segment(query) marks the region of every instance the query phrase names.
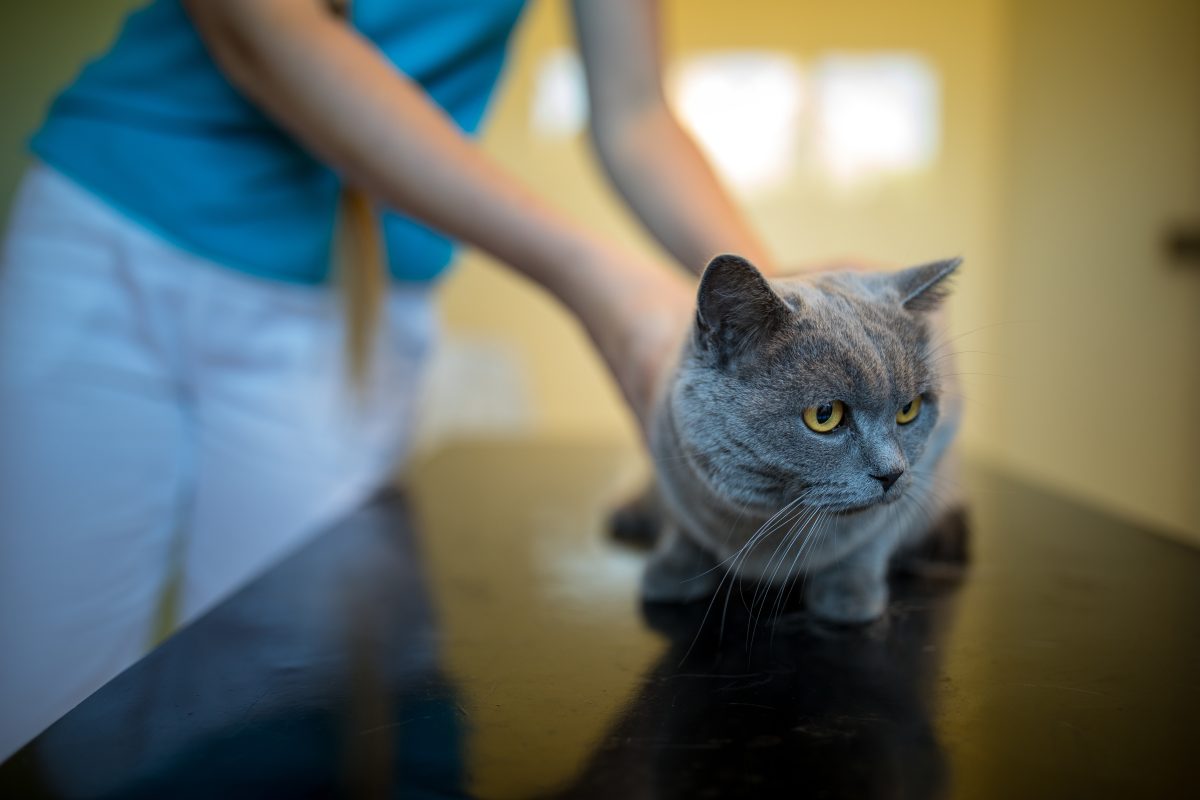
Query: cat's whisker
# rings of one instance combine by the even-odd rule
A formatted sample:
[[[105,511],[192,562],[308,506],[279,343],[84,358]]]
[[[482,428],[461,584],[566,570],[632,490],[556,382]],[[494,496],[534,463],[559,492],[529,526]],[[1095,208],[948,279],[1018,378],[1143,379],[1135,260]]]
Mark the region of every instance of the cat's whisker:
[[[944,377],[982,376],[1010,380],[1014,376],[987,372],[971,371],[956,371],[954,372],[944,373]]]
[[[833,516],[826,510],[821,510],[816,516],[810,526],[810,531],[805,543],[799,548],[790,565],[783,584],[778,591],[773,612],[776,622],[785,610],[799,575],[803,574],[803,561],[805,549],[810,541],[815,543],[809,548],[809,552],[818,547],[823,540],[828,529],[822,526]],[[800,560],[799,570],[796,564]]]
[[[933,491],[945,491],[944,484],[948,484],[961,495],[961,500],[965,503],[967,496],[984,494],[994,496],[1014,496],[1017,490],[1007,486],[991,486],[974,484],[969,486],[961,480],[939,471],[929,471],[909,468],[915,477],[922,477],[933,481],[926,486]]]
[[[776,523],[773,527],[773,531],[779,529],[784,525],[790,525],[789,529],[780,539],[768,560],[764,570],[769,568],[772,561],[782,545],[787,541],[794,527],[793,523],[807,513],[807,507],[799,506],[784,519]],[[755,593],[749,605],[745,603],[744,594],[740,594],[744,607],[752,617],[759,593],[759,587],[756,586]]]
[[[1010,325],[1025,324],[1021,321],[1011,320],[1005,320],[977,327],[950,337],[937,337],[942,340],[936,344],[935,349],[928,353],[928,357],[936,355],[940,348],[944,347],[967,336],[986,330]]]
[[[774,514],[755,531],[741,548],[731,556],[722,561],[722,565],[732,560],[734,564],[729,568],[736,571],[738,564],[737,559],[747,557],[752,549],[760,542],[781,526],[789,523],[797,515],[803,513],[804,507],[797,505],[814,492],[810,489],[805,491]]]
[[[815,513],[815,507],[808,507],[794,518],[788,532],[782,537],[764,567],[763,574],[768,570],[778,554],[785,544],[790,548],[790,540],[794,532],[803,527],[804,521]],[[751,604],[752,611],[763,590],[764,583],[760,581],[759,587],[756,591]],[[765,583],[769,584],[774,574],[771,579],[767,579]]]
[[[807,559],[809,558],[812,552],[816,549],[816,545],[814,543],[814,547],[808,549],[808,553],[802,553],[797,569],[802,574],[807,574],[805,568]],[[822,521],[827,521],[832,518],[833,514],[827,511],[824,516]],[[822,533],[823,533],[830,529],[822,529]]]
[[[801,551],[811,536],[810,522],[817,517],[820,512],[821,508],[815,506],[805,515],[796,521],[785,540],[787,544],[773,571],[761,581],[760,586],[751,605],[751,628],[749,632],[749,648],[753,646],[757,625],[765,608],[766,600],[773,585],[775,578],[787,557],[788,553],[795,544],[799,542]],[[757,618],[753,614],[754,607],[758,605],[760,594],[762,602]],[[774,553],[763,570],[764,576],[775,557]],[[776,553],[780,550],[777,546]]]
[[[767,528],[771,521],[805,499],[813,493],[813,489],[809,488],[804,490],[795,498],[777,512],[767,521],[733,554],[703,574],[726,564],[732,560],[734,564],[726,571],[715,589],[691,644],[681,660],[681,664],[686,660],[693,650],[701,635],[716,602],[720,595],[722,587],[728,585],[719,634],[719,641],[723,640],[726,615],[728,608],[728,600],[736,579],[735,571],[738,557],[750,551],[762,537],[770,534]]]
[[[943,497],[937,497],[933,503],[930,503],[928,498],[923,497],[917,493],[909,493],[905,499],[909,501],[910,505],[924,518],[924,523],[927,527],[935,524],[938,520],[939,507],[942,503]],[[924,487],[931,492],[935,491],[932,481]]]
[[[723,574],[717,586],[714,590],[711,598],[691,643],[681,659],[680,666],[684,663],[693,651],[701,636],[717,600],[720,596],[722,587],[728,582],[732,588],[732,582],[736,580],[732,568]],[[718,643],[723,642],[724,632],[724,613],[718,637]],[[726,609],[728,600],[726,599]]]
[[[727,531],[724,544],[727,548],[729,541],[749,504],[749,500],[741,504],[737,515]],[[736,552],[725,559],[715,564],[711,567],[685,580],[684,582],[689,582],[705,576],[722,567],[736,556]]]
[[[957,350],[955,351],[947,352],[929,359],[930,363],[937,363],[943,360],[960,356],[973,354],[978,355],[987,355],[995,357],[1001,357],[1001,355],[995,352],[979,350]]]
[[[795,506],[815,492],[815,489],[810,488],[803,491],[793,500],[776,512],[764,522],[751,538],[757,535],[758,533],[772,525],[777,518],[786,513]]]
[[[806,523],[808,527],[808,533],[805,539],[797,550],[787,574],[791,575],[795,571],[797,559],[802,557],[806,549],[811,550],[819,532],[819,525],[831,516],[831,512],[822,507],[817,507]]]
[[[745,639],[747,655],[751,653],[756,635],[759,616],[755,613],[759,606],[759,598],[770,591],[770,583],[765,574],[774,559],[774,553],[764,568],[763,574],[758,577],[754,595],[751,602],[747,618],[747,623]],[[787,543],[787,550],[791,547],[793,539],[801,535],[794,523],[782,540]]]
[[[793,580],[792,585],[785,596],[784,603],[785,608],[790,599],[791,595],[797,584],[803,586],[806,580],[808,574],[805,568],[805,561],[809,556],[803,555],[798,566],[793,568],[795,576]],[[818,532],[818,541],[814,544],[812,549],[818,549],[832,529],[832,527],[821,527]],[[820,520],[821,525],[833,518],[832,512],[826,511]]]
[[[727,589],[722,612],[720,635],[721,640],[723,640],[728,611],[729,603],[732,596],[735,581],[731,581]],[[773,528],[767,527],[771,521],[767,521],[748,542],[759,543]],[[803,507],[792,511],[785,520],[777,524],[784,524],[794,516],[803,513]],[[797,500],[805,499],[815,493],[815,489],[808,489]],[[744,607],[746,606],[744,594],[739,581],[739,595]],[[748,556],[753,547],[743,547],[743,560]],[[731,574],[736,573],[739,561],[735,561],[730,570]],[[772,518],[778,517],[778,512]]]
[[[960,390],[951,390],[943,388],[940,393],[944,397],[952,397],[960,399],[966,404],[979,408],[990,413],[999,411],[999,407],[996,403],[995,398],[985,401],[979,399],[979,396],[972,396]]]

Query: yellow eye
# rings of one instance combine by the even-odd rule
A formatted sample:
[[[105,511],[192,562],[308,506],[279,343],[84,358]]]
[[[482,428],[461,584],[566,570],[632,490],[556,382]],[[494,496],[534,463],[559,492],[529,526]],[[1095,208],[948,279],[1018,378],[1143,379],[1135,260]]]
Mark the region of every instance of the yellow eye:
[[[844,414],[844,404],[840,401],[835,400],[830,402],[806,408],[802,415],[804,422],[808,428],[817,433],[828,433],[835,429],[842,421]]]
[[[896,415],[896,422],[902,425],[907,424],[916,419],[919,414],[921,407],[921,397],[915,397],[907,404],[898,411]]]

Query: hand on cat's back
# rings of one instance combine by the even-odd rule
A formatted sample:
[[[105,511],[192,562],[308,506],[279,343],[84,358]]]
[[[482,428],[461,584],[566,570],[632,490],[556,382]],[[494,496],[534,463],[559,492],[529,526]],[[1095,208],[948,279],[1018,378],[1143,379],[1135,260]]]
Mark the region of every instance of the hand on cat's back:
[[[803,580],[807,613],[823,620],[846,624],[866,623],[886,612],[889,568],[907,552],[917,551],[946,516],[962,515],[950,450],[961,412],[949,362],[939,343],[934,315],[947,295],[958,258],[892,272],[867,269],[861,262],[838,262],[834,271],[806,271],[768,280],[755,267],[737,256],[718,256],[707,267],[682,334],[654,364],[656,391],[643,419],[657,474],[651,497],[639,501],[638,516],[620,515],[626,539],[652,540],[655,531],[669,529],[671,536],[660,536],[644,577],[643,596],[653,602],[687,602],[730,590],[739,579],[759,584],[756,603]]]

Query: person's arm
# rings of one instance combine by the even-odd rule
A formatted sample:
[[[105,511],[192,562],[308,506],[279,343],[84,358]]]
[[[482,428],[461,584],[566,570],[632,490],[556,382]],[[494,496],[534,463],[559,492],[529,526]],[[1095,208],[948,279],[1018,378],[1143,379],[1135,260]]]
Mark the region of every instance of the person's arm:
[[[776,272],[774,261],[718,180],[710,166],[667,105],[662,88],[658,3],[654,0],[573,0],[575,28],[586,72],[590,107],[590,131],[595,148],[612,182],[652,235],[684,266],[699,274],[715,254],[731,252],[747,258],[768,275]]]
[[[483,155],[413,81],[397,71],[372,44],[328,11],[323,0],[185,0],[186,8],[217,63],[239,89],[320,158],[382,202],[485,251],[546,288],[575,314],[591,336],[636,414],[645,420],[655,378],[681,320],[687,318],[692,300],[689,286],[670,272],[612,244],[570,221],[526,190]]]

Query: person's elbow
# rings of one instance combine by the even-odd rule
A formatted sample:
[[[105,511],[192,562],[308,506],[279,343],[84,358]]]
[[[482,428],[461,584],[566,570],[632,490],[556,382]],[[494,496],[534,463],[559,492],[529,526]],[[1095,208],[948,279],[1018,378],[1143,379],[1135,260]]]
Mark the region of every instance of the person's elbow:
[[[636,103],[600,105],[593,104],[589,111],[588,135],[591,146],[599,159],[610,172],[619,172],[624,165],[636,164],[644,154],[653,152],[668,139],[670,128],[678,124],[665,101],[660,96],[643,99]]]

